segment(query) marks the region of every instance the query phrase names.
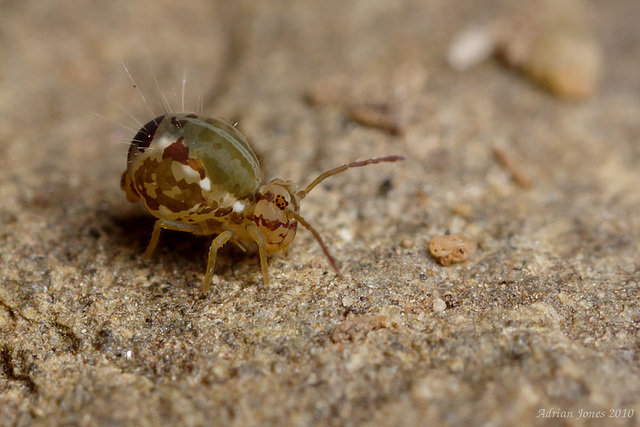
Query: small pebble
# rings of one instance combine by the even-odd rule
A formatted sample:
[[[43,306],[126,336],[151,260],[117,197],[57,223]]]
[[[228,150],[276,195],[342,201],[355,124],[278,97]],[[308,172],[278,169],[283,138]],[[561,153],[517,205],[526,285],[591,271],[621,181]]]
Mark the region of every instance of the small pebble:
[[[433,237],[429,245],[429,250],[438,263],[444,266],[454,263],[465,261],[476,251],[476,243],[461,233],[454,233],[456,234],[437,236]]]
[[[414,240],[413,240],[409,238],[403,238],[400,244],[402,248],[407,249],[413,248],[415,244]]]
[[[434,312],[440,313],[445,311],[447,306],[446,307],[446,303],[443,299],[439,298],[435,298],[433,302],[433,308]]]
[[[592,37],[583,34],[566,31],[557,31],[545,34],[537,40],[529,62],[525,64],[524,71],[530,78],[557,96],[573,99],[587,99],[595,92],[602,66],[601,54],[598,46]]]

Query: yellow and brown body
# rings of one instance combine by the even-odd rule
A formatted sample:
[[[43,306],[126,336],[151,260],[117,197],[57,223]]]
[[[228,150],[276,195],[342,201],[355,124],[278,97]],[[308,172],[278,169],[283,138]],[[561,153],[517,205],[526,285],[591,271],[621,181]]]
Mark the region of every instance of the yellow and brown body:
[[[231,239],[237,242],[255,242],[258,246],[264,283],[268,285],[267,254],[286,250],[293,240],[299,223],[310,230],[321,246],[335,271],[339,272],[337,263],[316,231],[299,214],[299,203],[313,187],[326,178],[349,168],[375,163],[402,160],[398,155],[352,163],[324,173],[300,192],[294,183],[277,179],[263,185],[259,161],[245,137],[236,128],[221,120],[194,113],[177,113],[159,116],[145,124],[133,139],[129,150],[127,168],[121,179],[121,186],[131,202],[142,201],[149,213],[157,218],[151,240],[143,257],[148,258],[157,244],[162,229],[178,230],[200,235],[217,234],[210,247],[203,291],[210,286],[218,249]]]

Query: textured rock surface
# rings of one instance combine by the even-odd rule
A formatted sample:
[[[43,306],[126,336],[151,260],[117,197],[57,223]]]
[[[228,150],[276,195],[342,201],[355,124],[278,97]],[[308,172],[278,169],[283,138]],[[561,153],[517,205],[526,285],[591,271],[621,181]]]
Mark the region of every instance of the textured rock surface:
[[[0,425],[390,425],[565,424],[556,411],[573,411],[573,424],[637,424],[640,413],[640,272],[640,81],[637,77],[640,60],[639,4],[636,0],[594,1],[596,32],[607,54],[600,92],[586,104],[559,102],[492,61],[462,74],[448,69],[443,56],[453,36],[473,20],[491,20],[502,13],[506,0],[456,3],[447,0],[357,1],[193,1],[186,7],[167,1],[61,2],[6,2],[0,22]],[[127,65],[158,113],[157,95],[164,92],[174,109],[180,109],[183,72],[188,71],[185,105],[196,108],[201,97],[204,111],[236,121],[261,155],[266,175],[306,182],[320,172],[346,161],[388,154],[406,155],[406,163],[373,166],[336,176],[304,200],[302,214],[319,229],[342,264],[343,276],[336,278],[311,236],[302,229],[288,254],[270,260],[271,287],[263,288],[257,258],[229,248],[219,255],[218,280],[206,298],[199,297],[209,239],[167,232],[149,263],[140,261],[153,224],[140,207],[128,203],[119,187],[129,139],[139,126],[118,106],[119,102],[142,123],[151,115],[124,74],[120,62]],[[448,232],[462,232],[479,244],[476,254],[465,263],[442,268],[428,254],[427,241]],[[493,146],[507,147],[531,182],[528,189],[512,181],[512,172],[494,157]],[[580,411],[610,411],[635,409],[634,419],[577,420]],[[332,75],[351,82],[350,88],[322,97],[316,92]],[[129,127],[125,131],[92,111]],[[542,409],[555,418],[538,418]],[[310,94],[326,101],[309,103]],[[353,105],[362,120],[353,121]],[[399,116],[402,126],[389,128]]]

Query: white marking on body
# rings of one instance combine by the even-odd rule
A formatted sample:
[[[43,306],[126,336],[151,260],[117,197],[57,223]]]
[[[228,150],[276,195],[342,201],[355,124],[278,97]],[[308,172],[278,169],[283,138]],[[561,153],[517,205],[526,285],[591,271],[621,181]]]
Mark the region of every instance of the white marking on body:
[[[157,134],[153,141],[154,148],[158,149],[163,150],[167,147],[176,142],[176,137],[174,136],[169,135],[165,135],[158,137]]]
[[[233,204],[233,212],[235,213],[239,213],[243,211],[245,207],[245,205],[243,202],[237,201]]]
[[[158,208],[158,212],[163,216],[168,216],[172,213],[166,206],[160,205]]]
[[[173,165],[179,165],[181,169],[182,173],[185,178],[190,178],[192,179],[187,179],[187,181],[193,181],[201,179],[199,173],[189,166],[179,163],[175,162],[172,166],[172,170],[173,169]]]
[[[201,187],[204,191],[210,191],[211,189],[211,181],[208,177],[204,177],[206,178],[201,179],[200,183],[199,183]]]

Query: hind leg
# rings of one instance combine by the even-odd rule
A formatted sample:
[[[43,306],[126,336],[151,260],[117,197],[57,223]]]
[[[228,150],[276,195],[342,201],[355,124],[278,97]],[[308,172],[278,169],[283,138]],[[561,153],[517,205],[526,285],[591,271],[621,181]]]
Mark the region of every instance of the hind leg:
[[[193,234],[200,235],[208,234],[199,226],[192,224],[185,224],[183,223],[165,220],[157,220],[155,223],[150,242],[145,252],[142,257],[145,261],[149,259],[159,240],[161,230],[163,229],[188,232]]]

